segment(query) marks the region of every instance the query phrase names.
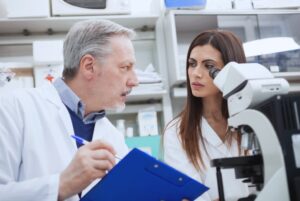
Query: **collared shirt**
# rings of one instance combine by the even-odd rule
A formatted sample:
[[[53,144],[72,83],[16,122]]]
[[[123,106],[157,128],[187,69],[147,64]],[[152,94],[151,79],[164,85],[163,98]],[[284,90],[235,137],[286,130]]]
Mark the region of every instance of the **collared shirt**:
[[[78,117],[82,119],[85,124],[94,123],[99,119],[103,118],[105,116],[105,112],[106,111],[102,110],[98,112],[93,112],[89,114],[85,117],[84,115],[85,109],[85,105],[82,101],[72,90],[64,81],[62,78],[59,78],[55,80],[53,84],[56,89],[57,90],[62,101],[69,109],[76,113]]]

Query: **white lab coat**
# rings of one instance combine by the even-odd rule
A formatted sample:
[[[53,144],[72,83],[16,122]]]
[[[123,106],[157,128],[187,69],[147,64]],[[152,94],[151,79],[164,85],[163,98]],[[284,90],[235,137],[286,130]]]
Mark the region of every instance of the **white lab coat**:
[[[206,145],[206,150],[210,157],[207,156],[205,151],[201,143],[199,142],[200,149],[206,169],[202,173],[196,170],[188,158],[185,151],[183,150],[180,139],[178,133],[178,124],[174,124],[168,127],[165,132],[163,141],[164,143],[164,158],[165,162],[177,169],[185,173],[189,176],[202,183],[209,187],[210,189],[196,200],[199,201],[211,201],[219,198],[216,177],[216,169],[211,167],[210,166],[210,160],[216,158],[231,157],[238,156],[238,145],[235,139],[230,147],[222,142],[218,135],[215,132],[209,125],[205,118],[202,118],[202,123],[201,127],[205,145]],[[234,171],[230,169],[222,169],[223,183],[226,201],[235,200],[238,198],[246,196],[249,194],[248,187],[243,183],[239,180],[235,179]]]
[[[77,150],[75,141],[70,137],[74,132],[69,114],[66,108],[62,102],[55,88],[51,85],[47,85],[43,87],[35,89],[30,89],[17,92],[13,92],[9,95],[2,93],[0,96],[0,196],[1,201],[14,201],[18,200],[27,201],[57,201],[59,182],[59,173],[67,167]],[[102,118],[96,122],[94,132],[93,139],[102,139],[113,145],[118,155],[123,156],[127,154],[128,150],[123,137],[121,133],[111,124],[107,118]],[[69,199],[69,201],[79,200],[78,196],[76,195]]]

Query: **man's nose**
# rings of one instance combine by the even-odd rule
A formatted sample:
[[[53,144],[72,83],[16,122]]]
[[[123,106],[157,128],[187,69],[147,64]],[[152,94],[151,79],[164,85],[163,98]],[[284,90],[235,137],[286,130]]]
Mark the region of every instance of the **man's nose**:
[[[138,86],[139,82],[138,78],[135,72],[133,70],[133,72],[129,79],[128,84],[131,88],[132,87]]]

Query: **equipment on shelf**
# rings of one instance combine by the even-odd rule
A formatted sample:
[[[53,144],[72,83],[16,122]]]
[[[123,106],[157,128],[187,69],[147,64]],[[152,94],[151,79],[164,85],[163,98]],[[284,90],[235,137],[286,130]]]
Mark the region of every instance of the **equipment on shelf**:
[[[0,87],[4,86],[7,83],[14,77],[15,73],[10,70],[6,68],[0,68]]]

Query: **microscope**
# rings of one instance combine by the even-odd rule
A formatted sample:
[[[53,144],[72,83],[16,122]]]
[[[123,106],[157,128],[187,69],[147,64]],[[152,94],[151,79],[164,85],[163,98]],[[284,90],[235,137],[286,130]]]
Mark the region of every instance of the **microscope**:
[[[215,159],[211,161],[211,166],[216,167],[216,171],[220,201],[225,201],[221,169],[234,168],[236,178],[243,179],[243,181],[256,188],[255,192],[246,197],[238,199],[238,201],[300,201],[300,94],[288,94],[289,88],[289,84],[285,79],[279,78],[275,78],[269,70],[260,64],[254,63],[239,64],[234,62],[230,62],[221,70],[214,68],[210,69],[210,76],[214,79],[214,83],[220,90],[227,101],[229,114],[228,125],[231,130],[238,132],[241,136],[241,149],[251,153],[251,154],[239,157]]]

